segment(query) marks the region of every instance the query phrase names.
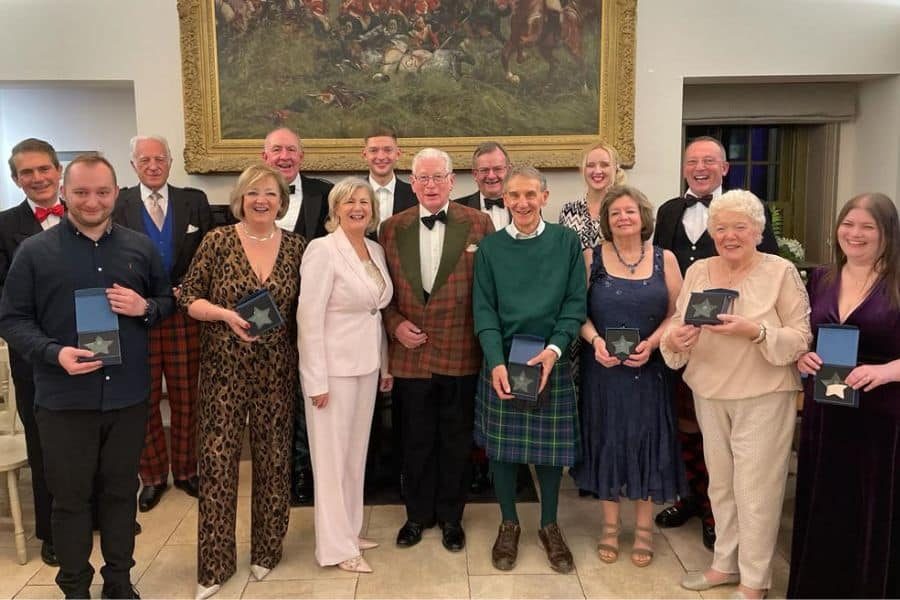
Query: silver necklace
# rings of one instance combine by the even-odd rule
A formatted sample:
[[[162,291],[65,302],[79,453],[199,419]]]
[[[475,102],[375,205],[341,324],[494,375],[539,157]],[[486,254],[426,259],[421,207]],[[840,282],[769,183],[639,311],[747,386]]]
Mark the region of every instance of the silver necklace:
[[[273,226],[272,230],[269,234],[262,236],[256,236],[250,233],[246,226],[242,221],[241,226],[244,233],[248,238],[255,241],[262,242],[267,241],[273,238],[277,230],[277,228]]]
[[[623,266],[627,268],[632,275],[635,274],[637,268],[645,257],[646,246],[642,241],[640,255],[637,261],[633,263],[627,263],[621,255],[614,241],[611,241],[615,254],[618,260]]]

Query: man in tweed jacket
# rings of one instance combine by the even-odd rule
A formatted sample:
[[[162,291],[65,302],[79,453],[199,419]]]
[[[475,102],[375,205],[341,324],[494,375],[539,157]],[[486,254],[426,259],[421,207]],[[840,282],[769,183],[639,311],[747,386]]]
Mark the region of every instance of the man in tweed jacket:
[[[494,231],[488,215],[449,200],[454,181],[451,158],[439,149],[425,148],[413,158],[411,182],[419,204],[393,216],[382,227],[381,238],[395,290],[392,301],[384,311],[384,322],[391,340],[389,369],[395,378],[394,399],[401,403],[404,477],[407,521],[398,533],[397,545],[405,548],[419,543],[423,530],[437,523],[441,524],[443,545],[450,551],[461,551],[466,544],[461,522],[470,472],[468,464],[472,435],[475,386],[483,354],[475,337],[472,310],[472,285],[475,254],[482,238]]]

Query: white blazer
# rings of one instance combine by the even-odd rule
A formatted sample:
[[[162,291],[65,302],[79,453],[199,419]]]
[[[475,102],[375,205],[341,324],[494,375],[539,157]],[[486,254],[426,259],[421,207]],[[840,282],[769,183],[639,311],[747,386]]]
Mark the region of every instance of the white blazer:
[[[328,377],[365,375],[379,369],[387,375],[387,340],[380,311],[390,302],[393,290],[382,247],[372,240],[365,239],[369,255],[387,284],[381,294],[342,229],[338,227],[332,234],[311,241],[304,252],[301,265],[301,282],[297,316],[299,339],[299,368],[304,395],[311,397],[328,392]]]

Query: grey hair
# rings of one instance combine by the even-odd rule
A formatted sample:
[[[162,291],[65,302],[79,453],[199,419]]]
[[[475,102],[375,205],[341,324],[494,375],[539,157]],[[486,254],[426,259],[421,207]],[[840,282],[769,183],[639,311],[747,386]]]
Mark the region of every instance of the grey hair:
[[[717,198],[713,199],[709,206],[708,229],[711,235],[716,217],[722,212],[735,212],[743,214],[750,218],[757,228],[759,237],[756,244],[761,242],[766,220],[764,207],[761,200],[753,193],[744,189],[735,189],[727,192]]]
[[[452,174],[453,170],[452,160],[450,156],[445,152],[436,148],[428,147],[419,151],[412,160],[411,170],[414,176],[416,172],[418,164],[422,159],[439,159],[443,161],[448,174]]]
[[[139,142],[151,140],[159,142],[165,147],[166,155],[170,162],[172,161],[172,156],[168,142],[166,138],[160,135],[153,135],[145,136],[139,135],[131,138],[129,145],[130,145],[130,154],[132,159],[136,159],[136,149]]]
[[[508,189],[508,185],[512,178],[518,176],[539,181],[541,188],[541,192],[545,192],[548,189],[546,177],[535,167],[528,165],[517,165],[511,167],[505,177],[503,186],[504,194]]]

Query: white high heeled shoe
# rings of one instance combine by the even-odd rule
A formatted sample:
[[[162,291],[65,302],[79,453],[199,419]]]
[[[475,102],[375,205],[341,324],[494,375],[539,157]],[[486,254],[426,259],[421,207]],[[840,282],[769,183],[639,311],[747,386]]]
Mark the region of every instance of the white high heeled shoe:
[[[262,581],[271,571],[271,569],[257,565],[251,565],[250,568],[252,574],[256,581]]]
[[[205,600],[212,597],[214,595],[221,589],[221,585],[217,584],[208,587],[202,586],[204,585],[198,583],[196,589],[195,600]]]

